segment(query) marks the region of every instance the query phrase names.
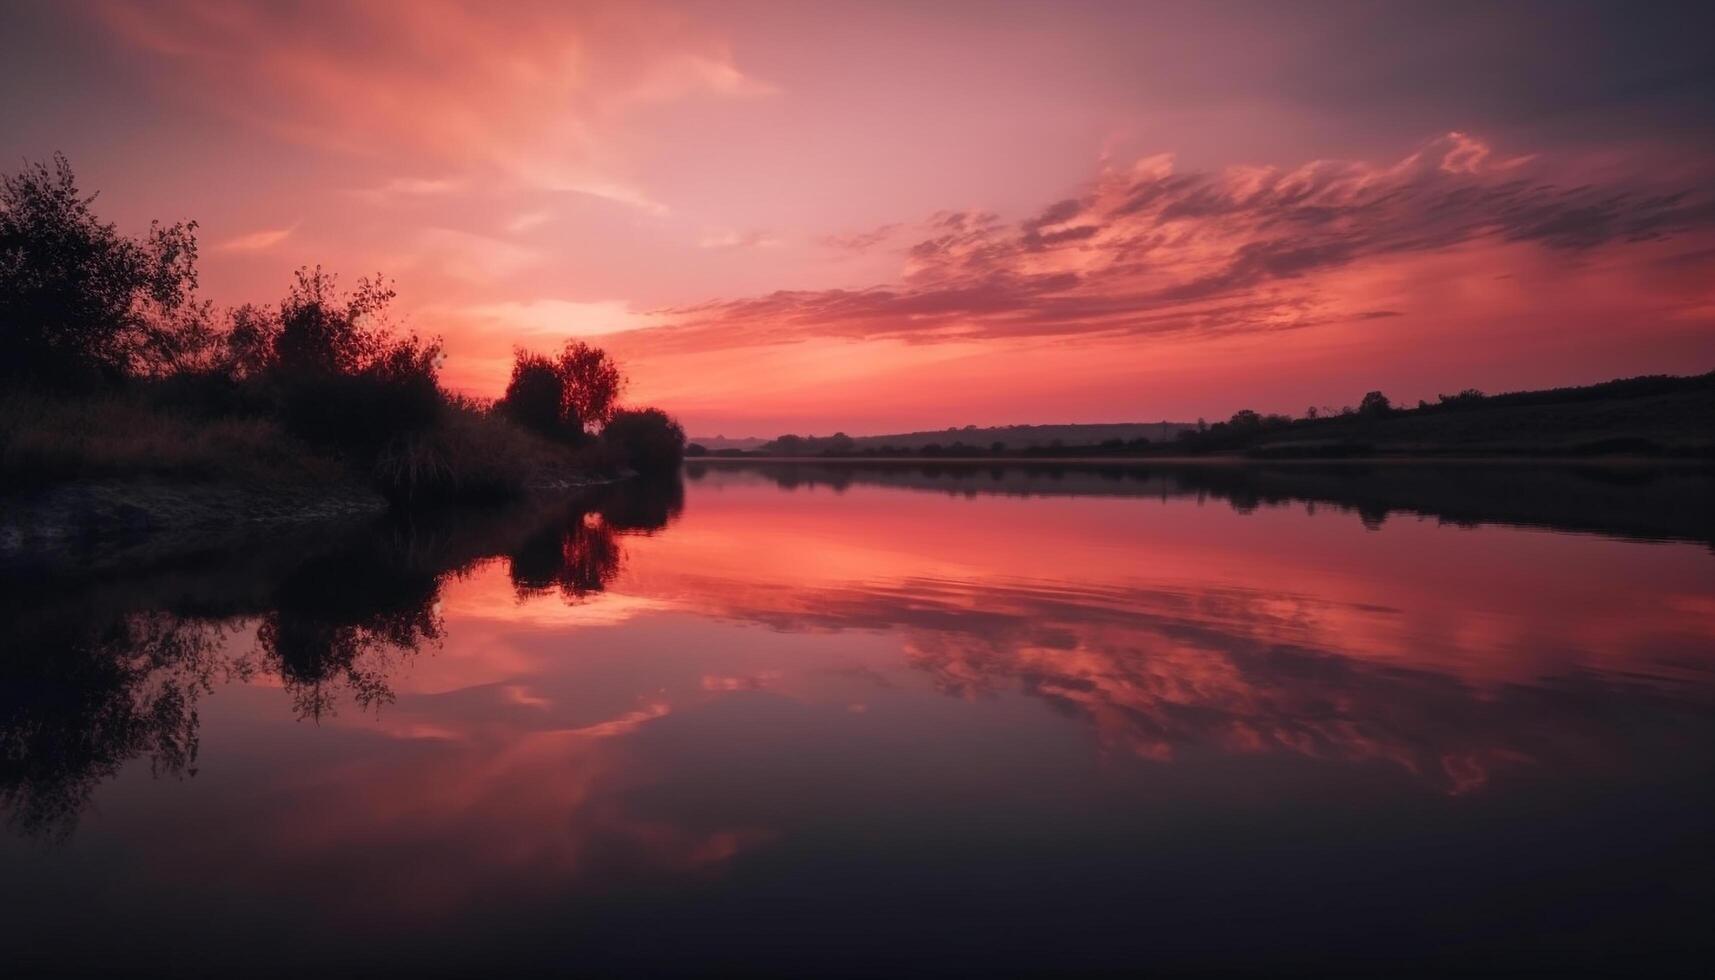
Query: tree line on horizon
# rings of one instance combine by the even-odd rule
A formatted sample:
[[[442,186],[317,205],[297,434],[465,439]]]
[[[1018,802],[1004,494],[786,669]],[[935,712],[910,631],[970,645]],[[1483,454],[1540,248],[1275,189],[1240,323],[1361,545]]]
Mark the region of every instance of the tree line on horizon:
[[[342,291],[336,276],[318,266],[297,269],[278,305],[245,304],[222,311],[198,297],[196,222],[153,223],[142,238],[127,237],[96,215],[63,154],[0,179],[0,464],[7,483],[74,472],[71,457],[89,453],[88,420],[63,406],[118,400],[131,416],[152,413],[227,423],[220,433],[247,433],[250,445],[229,447],[233,453],[278,453],[268,440],[282,433],[315,451],[357,463],[394,502],[498,496],[519,492],[534,466],[609,465],[656,473],[676,469],[683,446],[683,429],[660,409],[619,407],[625,378],[606,352],[574,340],[554,357],[518,349],[507,391],[493,403],[449,392],[440,383],[443,343],[403,329],[390,314],[396,290],[378,274]],[[59,417],[68,420],[61,446],[39,429]],[[191,432],[177,422],[162,422],[153,432]],[[256,420],[266,424],[241,428],[233,420]]]
[[[1450,420],[1485,410],[1555,407],[1566,409],[1582,404],[1673,395],[1705,400],[1715,388],[1715,372],[1684,377],[1656,375],[1617,379],[1596,384],[1490,395],[1474,388],[1437,396],[1437,401],[1419,400],[1415,407],[1398,406],[1381,390],[1368,391],[1355,407],[1310,407],[1300,416],[1241,409],[1224,421],[1187,423],[1172,439],[1118,438],[1078,443],[1055,439],[1043,444],[1015,445],[1003,441],[965,442],[960,433],[976,431],[977,426],[945,430],[949,439],[914,445],[893,445],[839,433],[825,437],[785,434],[751,451],[731,449],[710,450],[694,443],[686,449],[688,457],[786,456],[980,458],[998,457],[1059,458],[1078,456],[1139,456],[1263,451],[1281,455],[1370,455],[1378,447],[1365,440],[1379,436],[1390,422],[1410,420]],[[1709,454],[1707,425],[1701,431],[1684,416],[1688,406],[1675,406],[1653,420],[1614,411],[1604,421],[1624,429],[1648,423],[1653,432],[1591,432],[1579,441],[1557,440],[1561,433],[1542,430],[1531,435],[1542,445],[1512,445],[1509,450],[1529,452],[1552,448],[1575,455],[1628,454]],[[1592,421],[1561,415],[1551,419],[1577,428]],[[1453,433],[1444,431],[1428,437],[1449,439]],[[1671,444],[1657,437],[1673,436]]]

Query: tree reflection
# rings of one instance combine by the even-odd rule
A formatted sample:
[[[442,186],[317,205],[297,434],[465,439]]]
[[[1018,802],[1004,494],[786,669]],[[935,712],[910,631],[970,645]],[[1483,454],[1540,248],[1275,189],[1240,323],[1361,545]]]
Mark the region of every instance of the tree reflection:
[[[220,628],[161,612],[131,612],[96,621],[82,615],[62,614],[40,617],[8,630],[9,650],[0,660],[0,803],[12,828],[28,835],[58,839],[69,836],[97,786],[134,758],[146,756],[155,775],[193,774],[198,750],[197,699],[210,688]]]
[[[1706,504],[1715,489],[1715,471],[1706,464],[1647,466],[1552,465],[1539,462],[1413,465],[1402,463],[1177,464],[1171,463],[1037,463],[999,467],[969,463],[768,462],[735,460],[686,468],[687,476],[697,480],[722,479],[738,472],[758,475],[787,490],[825,487],[841,493],[855,484],[934,492],[967,497],[985,494],[1025,496],[1182,497],[1222,500],[1239,513],[1319,501],[1356,516],[1367,528],[1379,529],[1394,512],[1427,516],[1449,523],[1523,525],[1654,540],[1690,540],[1715,546],[1715,511]]]
[[[620,573],[624,558],[619,535],[653,532],[677,517],[683,506],[683,485],[675,478],[598,487],[584,496],[505,511],[450,514],[409,526],[385,525],[305,555],[303,542],[278,542],[268,555],[235,553],[121,580],[12,576],[0,579],[0,801],[10,828],[32,837],[63,838],[71,833],[97,787],[135,759],[147,758],[156,775],[194,774],[199,741],[198,699],[217,679],[278,678],[300,719],[320,720],[347,698],[364,710],[378,710],[395,699],[390,678],[420,650],[441,640],[445,627],[438,609],[443,582],[484,560],[503,556],[521,596],[557,589],[571,602],[601,591]],[[254,644],[230,643],[254,625]]]
[[[651,533],[666,526],[683,511],[683,482],[676,478],[636,481],[600,489],[528,537],[509,555],[509,577],[520,599],[557,591],[570,602],[604,590],[620,571],[624,558],[617,536],[629,533]]]
[[[618,572],[622,559],[613,531],[598,511],[572,513],[562,523],[546,527],[532,535],[509,556],[509,574],[515,590],[520,598],[557,590],[569,601],[603,590]]]
[[[257,630],[257,653],[285,685],[300,718],[319,718],[333,710],[342,687],[361,708],[372,709],[394,700],[387,678],[399,659],[442,637],[443,627],[436,609],[440,588],[436,573],[402,564],[396,555],[366,551],[322,557],[306,563],[283,582],[274,597],[274,608],[263,616]]]

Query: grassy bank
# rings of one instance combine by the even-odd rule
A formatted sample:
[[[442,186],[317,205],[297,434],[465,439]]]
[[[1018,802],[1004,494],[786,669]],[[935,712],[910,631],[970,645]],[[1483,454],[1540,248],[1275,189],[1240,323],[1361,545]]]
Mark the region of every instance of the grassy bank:
[[[29,494],[76,482],[144,481],[291,488],[368,488],[397,503],[474,502],[514,498],[532,488],[582,480],[611,467],[610,455],[598,441],[577,448],[536,435],[482,405],[450,398],[429,423],[385,439],[376,447],[316,443],[293,433],[281,419],[267,412],[224,414],[176,404],[161,385],[136,384],[120,390],[75,397],[20,389],[0,395],[0,493]]]

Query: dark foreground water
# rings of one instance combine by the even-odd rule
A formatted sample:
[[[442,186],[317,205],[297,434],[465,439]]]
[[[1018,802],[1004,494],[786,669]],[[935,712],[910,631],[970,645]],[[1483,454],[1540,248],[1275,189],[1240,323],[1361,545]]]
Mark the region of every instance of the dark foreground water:
[[[1698,471],[1477,467],[1189,468],[775,465],[693,464],[682,483],[628,486],[512,513],[329,530],[280,542],[236,540],[189,559],[97,546],[0,579],[0,975],[117,970],[219,975],[772,973],[785,975],[1507,970],[1657,972],[1700,965],[1715,952],[1715,483]]]

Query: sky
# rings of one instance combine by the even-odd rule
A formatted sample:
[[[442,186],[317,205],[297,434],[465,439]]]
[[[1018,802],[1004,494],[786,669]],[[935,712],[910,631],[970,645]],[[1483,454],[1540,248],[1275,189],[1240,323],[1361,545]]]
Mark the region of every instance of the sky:
[[[1469,387],[1497,391],[1715,369],[1715,64],[1715,6],[1660,3],[532,3],[243,3],[232,0],[8,4],[0,9],[0,164],[8,170],[64,152],[102,215],[137,234],[154,219],[198,221],[202,294],[220,305],[278,301],[299,266],[394,279],[402,323],[446,342],[445,383],[478,396],[501,393],[515,346],[550,351],[574,336],[605,347],[623,362],[629,402],[667,408],[695,435],[868,434],[952,426],[1187,419],[1354,403],[1371,388],[1407,402]]]

